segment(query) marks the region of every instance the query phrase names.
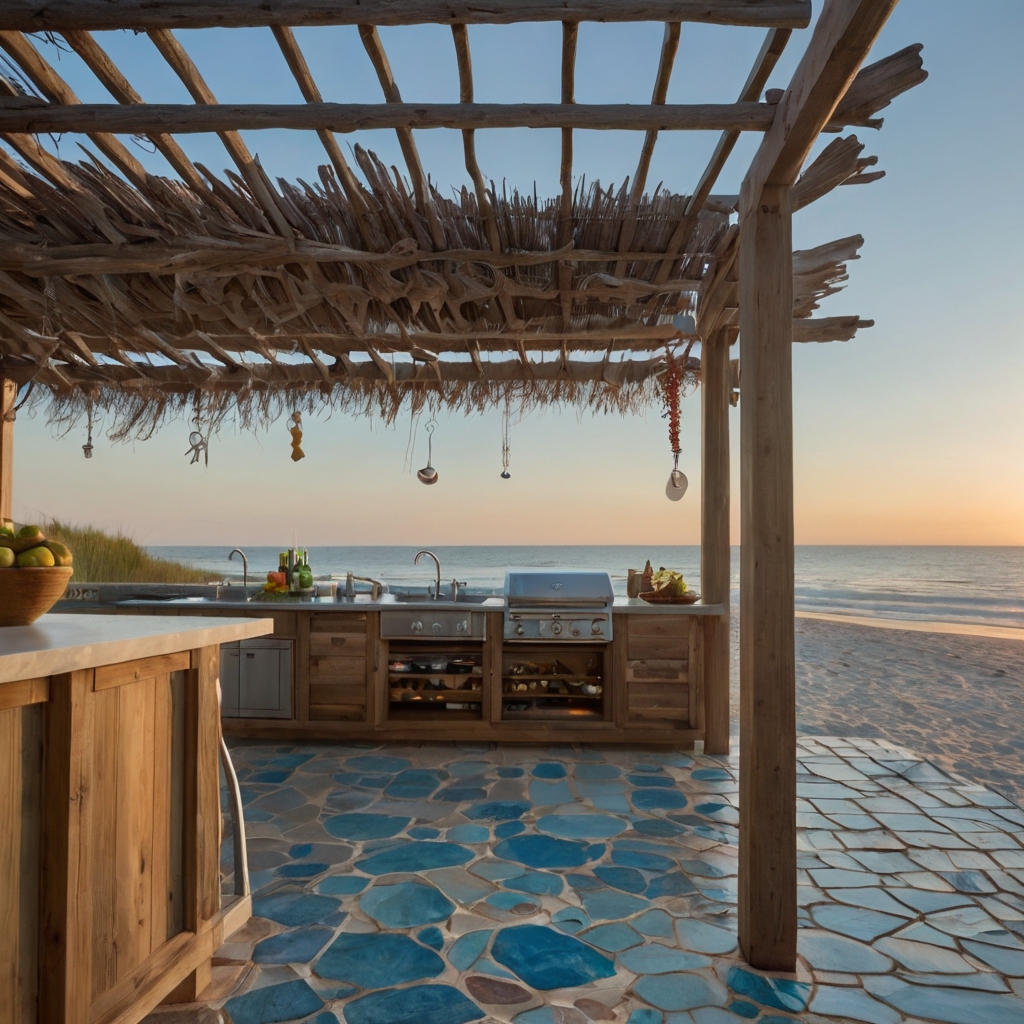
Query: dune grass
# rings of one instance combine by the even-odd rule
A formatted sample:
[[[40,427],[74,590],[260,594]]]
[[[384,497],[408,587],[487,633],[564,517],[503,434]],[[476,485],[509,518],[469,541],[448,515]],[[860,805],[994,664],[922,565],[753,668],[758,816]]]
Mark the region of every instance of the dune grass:
[[[186,564],[152,556],[128,537],[120,533],[113,535],[93,527],[76,526],[59,520],[50,520],[41,525],[48,538],[64,544],[71,549],[74,557],[73,583],[205,583],[209,581],[209,573]]]

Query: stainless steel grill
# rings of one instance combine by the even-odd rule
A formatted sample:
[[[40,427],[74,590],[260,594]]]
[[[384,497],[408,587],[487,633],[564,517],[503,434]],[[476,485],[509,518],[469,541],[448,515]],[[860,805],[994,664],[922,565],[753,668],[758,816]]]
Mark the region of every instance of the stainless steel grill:
[[[609,642],[612,638],[612,608],[614,593],[608,573],[566,570],[562,571],[510,571],[506,574],[504,592],[506,603],[503,634],[505,640],[542,641],[555,643],[590,642]]]

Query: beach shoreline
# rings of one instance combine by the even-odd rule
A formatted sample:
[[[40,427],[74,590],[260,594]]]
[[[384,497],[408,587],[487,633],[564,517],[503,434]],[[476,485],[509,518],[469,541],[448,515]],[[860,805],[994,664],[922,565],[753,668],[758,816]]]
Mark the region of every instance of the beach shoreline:
[[[997,639],[1024,641],[1024,628],[986,625],[981,623],[940,621],[911,620],[796,610],[796,619],[812,619],[843,624],[910,632],[940,633],[944,634],[985,637]]]

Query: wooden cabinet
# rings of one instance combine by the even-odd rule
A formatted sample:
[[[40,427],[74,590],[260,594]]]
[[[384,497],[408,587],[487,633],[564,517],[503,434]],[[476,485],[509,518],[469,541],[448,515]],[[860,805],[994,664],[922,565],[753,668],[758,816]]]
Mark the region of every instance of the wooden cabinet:
[[[294,642],[289,640],[257,639],[222,645],[221,650],[222,717],[291,719],[293,683],[292,671]]]
[[[366,613],[317,613],[309,616],[308,651],[308,716],[310,721],[365,721],[373,669],[368,653],[367,630],[368,619]]]

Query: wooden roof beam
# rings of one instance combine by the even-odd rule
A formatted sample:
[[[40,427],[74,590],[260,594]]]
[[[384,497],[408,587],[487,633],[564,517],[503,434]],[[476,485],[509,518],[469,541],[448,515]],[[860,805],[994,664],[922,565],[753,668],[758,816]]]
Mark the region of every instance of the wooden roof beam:
[[[428,190],[427,181],[410,126],[396,126],[396,132],[410,175],[418,209],[427,221],[434,247],[438,249],[445,248],[444,235]],[[376,72],[388,105],[402,105],[401,94],[375,25],[359,24],[359,34]]]
[[[43,57],[27,37],[18,31],[0,31],[0,44],[39,90],[52,103],[58,104],[73,112],[80,101],[72,89]],[[113,134],[104,130],[89,132],[85,129],[93,143],[140,189],[145,189],[147,174],[141,164]]]
[[[64,38],[110,93],[121,104],[140,104],[144,102],[120,70],[89,32],[67,30],[63,34]],[[149,136],[150,141],[188,185],[198,192],[208,191],[208,185],[181,148],[169,134],[154,134]]]
[[[293,26],[366,23],[368,10],[365,0],[117,0],[47,0],[6,0],[0,9],[0,29],[35,31],[74,29],[93,30],[226,27]],[[811,0],[595,0],[490,0],[486,5],[459,0],[391,0],[386,4],[374,4],[375,25],[400,25],[426,23],[503,24],[561,20],[618,22],[641,21],[684,21],[728,25],[803,28],[810,24]]]
[[[284,216],[263,175],[237,130],[225,129],[217,132],[228,153],[238,168],[257,202],[278,233],[284,237],[292,237],[294,233]],[[216,108],[217,100],[188,54],[170,30],[156,29],[148,33],[150,39],[193,97],[198,107],[184,107],[196,111],[205,107]],[[137,107],[114,108],[127,111],[151,109],[148,104]]]
[[[319,129],[317,133],[359,222],[365,241],[369,233],[363,223],[366,212],[365,198],[357,178],[347,162],[332,132],[327,129]],[[303,96],[307,103],[323,103],[322,95],[314,80],[291,28],[286,26],[274,26],[272,30],[276,40]]]
[[[834,113],[853,82],[861,65],[898,0],[828,0],[816,24],[810,41],[788,87],[780,100],[772,127],[765,136],[744,179],[742,195],[754,203],[765,185],[791,186],[796,180],[802,166],[819,134],[830,122]]]
[[[106,132],[124,134],[174,133],[181,134],[214,132],[226,137],[243,130],[279,129],[348,132],[383,129],[406,133],[414,129],[446,128],[455,130],[513,128],[650,131],[699,131],[716,130],[768,132],[774,122],[776,108],[773,104],[750,102],[711,104],[437,104],[402,103],[372,104],[307,103],[301,104],[219,104],[215,103],[119,105],[43,103],[20,97],[0,100],[0,131],[29,133],[66,132]],[[236,160],[249,151],[241,143]],[[225,143],[235,158],[235,144]]]
[[[572,183],[573,139],[572,127],[563,127],[561,131],[560,182],[561,191],[557,243],[559,247],[571,244],[574,240],[573,189]],[[578,22],[562,21],[561,104],[565,106],[575,105],[575,70],[578,36]],[[566,261],[559,261],[557,268],[558,287],[563,331],[570,329],[572,311],[572,269]]]

